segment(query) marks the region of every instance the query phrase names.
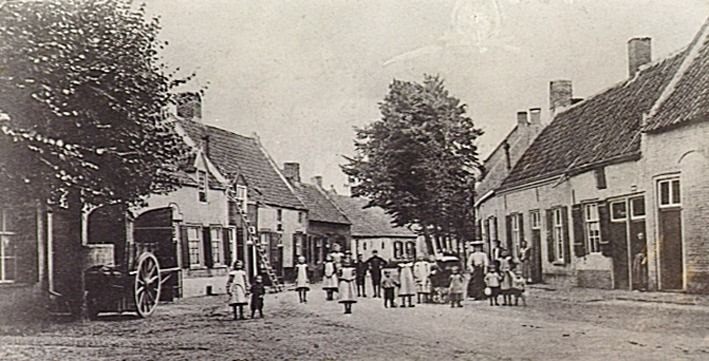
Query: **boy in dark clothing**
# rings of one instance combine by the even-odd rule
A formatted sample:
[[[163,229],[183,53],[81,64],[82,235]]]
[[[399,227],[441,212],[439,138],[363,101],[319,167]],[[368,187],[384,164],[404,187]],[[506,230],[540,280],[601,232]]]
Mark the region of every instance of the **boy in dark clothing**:
[[[255,318],[254,317],[257,310],[260,318],[263,318],[263,301],[265,292],[265,288],[263,283],[262,276],[258,275],[260,276],[256,276],[255,281],[251,286],[250,290],[251,296],[251,300],[250,304],[251,308],[251,318]]]
[[[366,297],[365,282],[365,278],[368,267],[368,264],[363,260],[363,256],[358,253],[357,260],[355,267],[356,269],[356,275],[357,297]]]
[[[387,265],[387,261],[380,257],[377,250],[373,250],[372,255],[366,262],[368,266],[372,280],[373,293],[374,293],[373,297],[381,297],[380,288],[381,276],[381,272],[383,268]]]
[[[398,287],[398,283],[392,278],[389,271],[385,271],[383,279],[381,281],[381,286],[384,290],[384,307],[386,308],[390,306],[394,309],[396,306],[395,301],[395,288]]]

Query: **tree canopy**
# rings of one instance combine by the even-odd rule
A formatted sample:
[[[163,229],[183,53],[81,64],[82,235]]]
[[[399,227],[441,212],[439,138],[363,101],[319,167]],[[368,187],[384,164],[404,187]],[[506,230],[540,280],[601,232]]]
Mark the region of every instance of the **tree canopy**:
[[[176,184],[175,169],[189,150],[168,120],[167,108],[171,100],[171,90],[191,78],[179,79],[162,63],[159,51],[166,43],[159,40],[160,20],[146,16],[144,7],[136,7],[128,0],[62,0],[10,1],[0,2],[0,196],[16,201],[22,198],[42,198],[57,201],[74,189],[85,202],[96,205],[117,202],[139,205],[144,196],[171,190]]]
[[[483,132],[475,127],[472,119],[466,115],[466,105],[448,93],[441,77],[425,75],[422,83],[394,80],[389,87],[389,93],[379,105],[382,118],[362,128],[356,129],[355,154],[341,168],[355,182],[352,190],[353,196],[364,196],[370,199],[370,205],[382,207],[393,217],[396,224],[402,226],[414,226],[426,236],[430,248],[433,240],[440,241],[447,238],[462,240],[470,238],[474,227],[472,199],[474,190],[475,170],[479,164],[476,140]]]

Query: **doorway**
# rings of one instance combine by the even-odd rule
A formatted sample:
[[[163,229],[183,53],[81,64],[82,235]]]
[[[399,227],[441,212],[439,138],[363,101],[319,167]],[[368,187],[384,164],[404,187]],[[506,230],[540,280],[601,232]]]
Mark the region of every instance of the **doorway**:
[[[681,222],[682,220],[680,194],[680,179],[677,177],[668,179],[659,180],[657,185],[658,201],[658,210],[660,277],[660,288],[670,290],[683,289],[683,270],[684,266]]]

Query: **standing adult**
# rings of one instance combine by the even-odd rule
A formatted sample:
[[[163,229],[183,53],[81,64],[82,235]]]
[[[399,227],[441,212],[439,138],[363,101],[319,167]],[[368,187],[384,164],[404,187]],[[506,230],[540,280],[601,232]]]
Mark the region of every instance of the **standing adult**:
[[[470,275],[470,282],[468,286],[468,297],[471,297],[477,300],[481,300],[485,299],[484,290],[485,286],[484,281],[484,277],[488,270],[489,263],[487,255],[482,250],[482,242],[475,242],[473,245],[474,250],[467,259],[467,268]]]
[[[343,260],[345,256],[345,255],[341,250],[341,245],[338,243],[333,243],[332,246],[332,250],[330,253],[330,255],[335,266],[336,270],[338,270],[342,265]]]
[[[632,269],[633,283],[633,289],[642,290],[646,290],[647,286],[647,281],[648,277],[647,272],[647,264],[646,247],[644,237],[644,233],[641,232],[637,234],[636,239],[637,248],[638,250],[633,257]]]
[[[431,266],[429,262],[425,260],[424,256],[419,256],[413,266],[413,273],[416,285],[417,299],[417,303],[421,303],[423,298],[423,303],[428,303],[430,295],[431,289],[431,282],[430,278],[431,274]]]
[[[387,261],[380,257],[377,250],[373,250],[372,255],[366,262],[372,279],[373,295],[374,298],[381,297],[381,291],[380,286],[382,269],[387,265]]]
[[[356,275],[357,297],[366,297],[365,282],[365,278],[368,267],[367,263],[363,259],[363,254],[358,254],[356,264],[355,262]]]
[[[531,275],[531,248],[526,241],[522,240],[520,244],[520,250],[519,259],[521,267],[522,275],[528,283],[532,282]]]
[[[490,255],[490,262],[495,265],[498,269],[499,271],[500,262],[502,258],[502,249],[500,246],[500,241],[496,239],[492,241],[492,245],[491,247],[489,257]]]

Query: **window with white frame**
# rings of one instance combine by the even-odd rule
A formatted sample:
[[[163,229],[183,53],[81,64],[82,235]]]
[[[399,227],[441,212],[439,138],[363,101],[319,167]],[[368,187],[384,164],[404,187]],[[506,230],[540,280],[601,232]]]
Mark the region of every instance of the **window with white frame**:
[[[239,207],[241,207],[242,212],[246,212],[247,210],[247,189],[245,186],[241,185],[236,185],[235,192],[235,198],[238,203]]]
[[[205,171],[198,171],[198,188],[199,186],[198,194],[198,198],[200,202],[207,202],[208,183],[208,179],[207,174]]]
[[[198,267],[204,265],[203,256],[203,244],[201,236],[201,227],[187,227],[187,234],[189,250],[189,262],[191,267]]]
[[[513,246],[516,247],[520,244],[521,238],[520,232],[521,214],[514,214],[512,215],[511,216],[511,231]]]
[[[680,189],[680,182],[679,178],[675,178],[671,179],[666,179],[658,181],[658,192],[659,208],[673,207],[681,206]]]
[[[413,242],[407,242],[406,245],[406,256],[412,258],[410,259],[415,259],[416,257],[416,244]]]
[[[595,203],[584,204],[584,225],[585,223],[587,249],[592,253],[596,253],[601,251],[600,246],[601,242],[600,221],[598,209],[598,205]]]
[[[223,238],[223,229],[220,227],[210,227],[210,238],[212,257],[212,265],[224,265],[224,254],[223,245],[224,247]]]
[[[562,211],[562,208],[557,208],[553,210],[553,229],[554,253],[556,261],[563,261],[566,255],[564,253],[564,236],[563,217],[565,216]]]
[[[10,283],[15,281],[17,268],[13,241],[15,233],[11,232],[8,219],[7,219],[9,210],[4,209],[0,209],[0,283]]]
[[[399,259],[403,258],[403,242],[399,241],[395,241],[394,244],[394,257],[395,259]]]
[[[541,219],[539,210],[532,210],[534,211],[530,211],[530,223],[531,229],[533,229],[537,230],[541,228]]]

